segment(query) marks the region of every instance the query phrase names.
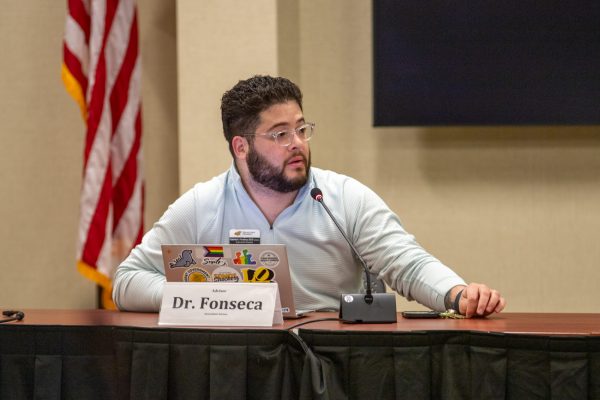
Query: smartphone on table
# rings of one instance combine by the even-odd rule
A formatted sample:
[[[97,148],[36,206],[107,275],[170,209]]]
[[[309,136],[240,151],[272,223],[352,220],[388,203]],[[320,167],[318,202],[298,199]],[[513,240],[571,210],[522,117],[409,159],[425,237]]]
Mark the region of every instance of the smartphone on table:
[[[411,319],[429,319],[440,318],[440,313],[435,311],[404,311],[401,313],[404,318]]]

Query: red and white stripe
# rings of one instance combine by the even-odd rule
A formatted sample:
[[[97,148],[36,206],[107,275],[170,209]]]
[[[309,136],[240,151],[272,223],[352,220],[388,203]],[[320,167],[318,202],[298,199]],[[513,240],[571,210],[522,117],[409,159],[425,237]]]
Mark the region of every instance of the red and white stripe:
[[[80,105],[87,127],[84,154],[84,163],[78,243],[78,267],[83,274],[110,291],[112,278],[116,267],[140,240],[143,232],[143,179],[141,153],[141,120],[140,81],[141,69],[138,43],[137,14],[134,0],[69,0],[64,43],[63,79],[68,90]]]

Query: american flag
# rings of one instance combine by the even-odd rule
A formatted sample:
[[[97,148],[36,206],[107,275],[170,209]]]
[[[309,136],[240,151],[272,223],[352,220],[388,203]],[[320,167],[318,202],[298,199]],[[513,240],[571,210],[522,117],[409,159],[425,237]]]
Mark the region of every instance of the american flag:
[[[68,0],[68,5],[63,50],[62,78],[67,90],[79,105],[86,125],[86,130],[77,253],[77,268],[82,274],[102,287],[102,303],[105,308],[114,308],[111,298],[112,278],[116,267],[140,241],[143,233],[144,184],[143,179],[141,143],[141,117],[140,84],[141,66],[138,44],[137,14],[135,0]]]

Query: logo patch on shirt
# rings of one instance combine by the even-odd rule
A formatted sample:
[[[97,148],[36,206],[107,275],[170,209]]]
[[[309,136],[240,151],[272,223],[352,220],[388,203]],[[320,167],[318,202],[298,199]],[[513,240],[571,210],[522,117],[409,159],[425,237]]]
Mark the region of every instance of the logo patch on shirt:
[[[260,230],[256,229],[231,229],[229,232],[229,244],[260,244]]]

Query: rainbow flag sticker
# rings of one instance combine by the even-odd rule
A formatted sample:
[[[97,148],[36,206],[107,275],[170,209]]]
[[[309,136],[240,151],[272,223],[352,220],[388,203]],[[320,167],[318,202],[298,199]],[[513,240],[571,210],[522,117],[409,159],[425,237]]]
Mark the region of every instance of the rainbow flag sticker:
[[[224,257],[224,251],[222,246],[204,246],[206,251],[205,256],[206,257]]]

